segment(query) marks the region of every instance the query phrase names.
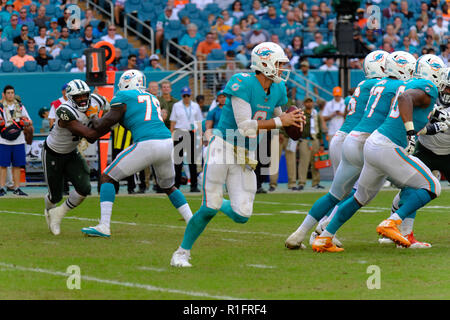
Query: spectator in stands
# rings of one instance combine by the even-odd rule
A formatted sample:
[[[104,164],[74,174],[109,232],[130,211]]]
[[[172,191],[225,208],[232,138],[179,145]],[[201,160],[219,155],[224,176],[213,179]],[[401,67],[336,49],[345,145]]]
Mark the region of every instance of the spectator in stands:
[[[439,38],[438,44],[439,42],[439,44],[443,43],[444,37],[446,33],[447,31],[448,33],[448,26],[444,26],[443,19],[443,17],[442,16],[438,16],[436,19],[436,24],[433,25],[432,28],[436,36],[437,35]]]
[[[342,97],[342,89],[339,87],[333,87],[333,99],[327,102],[325,106],[324,110],[322,114],[323,118],[327,123],[328,133],[328,137],[327,139],[329,143],[332,138],[342,125],[344,121],[345,111],[345,105],[344,101]]]
[[[292,39],[290,46],[289,44],[289,49],[291,50],[293,55],[298,57],[302,56],[304,52],[303,45],[303,38],[299,36],[294,36]]]
[[[30,38],[26,43],[26,54],[33,56],[37,55],[37,50],[35,40],[32,38]]]
[[[145,68],[144,71],[163,71],[164,69],[159,62],[159,56],[155,54],[152,54],[149,59],[150,63],[150,65]]]
[[[42,118],[41,124],[40,133],[48,133],[50,130],[50,126],[48,117],[49,115],[49,109],[46,107],[42,107],[38,112],[39,117]]]
[[[146,46],[140,46],[138,50],[137,61],[137,65],[139,70],[144,70],[145,66],[145,64],[148,60],[149,58],[147,48]]]
[[[13,14],[17,14],[18,16],[18,12],[14,10],[13,2],[11,1],[7,1],[4,8],[0,13],[0,18],[1,16],[2,21],[10,21],[12,13]]]
[[[54,58],[55,58],[60,54],[61,48],[60,46],[55,43],[55,39],[52,37],[48,37],[46,43],[47,52]]]
[[[201,10],[203,10],[207,5],[207,4],[215,2],[214,0],[191,0],[191,3],[196,4],[196,7]]]
[[[320,65],[319,70],[326,71],[337,71],[338,69],[339,68],[335,65],[335,61],[334,58],[330,57],[328,58],[324,58],[325,62],[321,67]]]
[[[303,23],[306,19],[307,18],[306,14],[303,11],[299,6],[293,8],[294,18],[296,22],[303,25]]]
[[[395,30],[393,25],[392,24],[388,24],[386,27],[386,33],[383,37],[383,41],[388,41],[394,49],[396,47],[400,40],[400,38],[399,36],[395,34]]]
[[[387,8],[383,9],[382,14],[384,18],[389,19],[392,17],[397,13],[398,13],[398,5],[396,1],[394,0],[393,0],[389,5]]]
[[[208,16],[208,23],[209,29],[213,26],[214,26],[216,19],[216,15],[212,13],[211,12]]]
[[[165,80],[161,82],[161,91],[162,95],[158,98],[160,102],[161,109],[166,110],[167,114],[167,119],[164,121],[167,128],[170,128],[170,117],[172,110],[173,106],[178,100],[171,95],[172,89],[170,81]]]
[[[404,36],[405,31],[403,25],[402,19],[398,16],[396,17],[395,17],[393,25],[394,25],[394,33],[401,38]]]
[[[123,39],[122,35],[116,34],[116,26],[114,25],[109,25],[107,31],[107,35],[106,35],[102,37],[101,38],[102,41],[106,41],[114,45],[116,40],[121,39]]]
[[[429,25],[430,19],[431,21],[432,16],[431,12],[429,10],[428,5],[426,2],[422,2],[420,7],[420,11],[419,16],[423,21],[425,25]]]
[[[239,44],[234,41],[235,37],[234,35],[230,33],[226,33],[223,38],[224,38],[224,42],[221,45],[221,49],[225,52],[230,51],[228,50],[234,51],[236,50],[239,45]]]
[[[244,46],[242,45],[241,45],[237,47],[236,52],[237,52],[236,56],[236,60],[238,60],[245,68],[249,68],[250,63],[248,58],[246,54],[246,50]]]
[[[298,88],[294,86],[291,91],[293,103],[297,101],[300,103],[302,102],[307,94],[312,91],[318,96],[318,88],[314,85],[318,83],[317,79],[314,74],[309,72],[309,62],[305,60],[300,63],[301,72],[299,76],[294,76],[294,80],[304,88]],[[307,78],[308,82],[303,78]],[[307,88],[308,90],[303,89]]]
[[[81,26],[82,28],[86,28],[89,24],[90,25],[93,20],[95,20],[94,13],[92,9],[88,8],[85,12],[85,18],[81,20]]]
[[[16,36],[20,35],[20,26],[18,23],[18,15],[14,14],[12,14],[10,18],[10,24],[6,26],[4,30],[4,34],[8,40],[13,41],[13,40]]]
[[[52,18],[50,21],[50,26],[48,32],[47,30],[47,35],[48,37],[52,37],[55,39],[59,39],[60,35],[60,31],[59,27],[57,23],[57,19],[56,18]]]
[[[156,49],[155,53],[158,54],[161,52],[162,43],[164,38],[164,28],[168,25],[169,21],[170,20],[177,19],[173,17],[173,7],[169,5],[168,4],[165,8],[164,12],[159,15],[157,19],[156,28],[155,38],[156,44]]]
[[[63,16],[59,17],[58,20],[58,26],[61,28],[69,26],[67,24],[69,19],[71,15],[71,10],[66,8],[63,13]]]
[[[48,61],[53,59],[53,57],[48,55],[47,52],[46,47],[45,45],[41,45],[38,50],[38,54],[35,58],[36,61],[38,65],[40,65],[43,69],[44,67],[44,66],[48,64]]]
[[[120,66],[120,61],[122,57],[121,49],[116,47],[115,48],[115,57],[112,63],[107,66],[107,71],[118,71]]]
[[[296,66],[299,60],[299,56],[293,54],[292,50],[290,47],[286,47],[285,49],[284,47],[284,51],[289,60],[289,65],[291,69],[294,69],[294,66]]]
[[[431,49],[435,52],[437,52],[438,49],[435,41],[432,35],[428,34],[425,37],[425,44],[422,48],[422,50],[425,49],[428,54],[430,49]]]
[[[11,57],[9,60],[11,62],[19,69],[23,67],[24,63],[27,61],[35,61],[34,57],[30,55],[26,54],[26,48],[24,44],[19,44],[17,50],[17,54]]]
[[[232,15],[235,19],[239,20],[244,17],[244,13],[242,7],[242,2],[239,0],[235,0],[237,1],[234,1],[231,7],[231,17]]]
[[[116,0],[114,4],[114,19],[115,25],[122,25],[122,21],[121,16],[123,13],[126,0]]]
[[[33,22],[32,18],[28,17],[27,14],[27,9],[25,8],[21,8],[19,11],[19,16],[18,23],[19,25],[26,24],[30,24],[28,23]]]
[[[198,60],[203,61],[205,61],[208,54],[214,49],[221,49],[221,48],[220,44],[214,41],[214,35],[212,32],[208,32],[205,40],[200,42],[197,47],[196,55]],[[202,64],[199,65],[202,67]]]
[[[442,4],[442,8],[444,21],[449,22],[450,20],[450,13],[448,9],[449,9],[447,2],[446,2]]]
[[[216,23],[211,27],[211,31],[215,31],[222,36],[223,36],[232,28],[228,25],[224,24],[224,18],[222,15],[218,15],[216,19]]]
[[[38,15],[33,20],[36,26],[39,27],[44,27],[46,26],[46,22],[50,21],[52,19],[48,16],[46,16],[46,10],[45,6],[40,6],[38,10]]]
[[[232,32],[231,32],[235,37],[234,41],[238,43],[240,45],[242,45],[244,40],[244,36],[243,36],[241,28],[239,24],[235,24],[232,28]]]
[[[158,96],[159,92],[159,86],[158,82],[154,81],[150,81],[148,85],[148,92],[152,94],[156,97]]]
[[[450,43],[446,43],[448,44],[442,44],[440,47],[440,52],[441,52],[439,56],[443,61],[446,65],[447,67],[449,66],[450,52]]]
[[[56,100],[52,101],[51,104],[49,115],[48,117],[49,121],[50,128],[52,127],[55,121],[56,117],[56,109],[62,104],[66,103],[68,100],[66,93],[67,84],[64,84],[61,88],[62,96]]]
[[[14,10],[21,12],[19,11],[21,10],[23,6],[28,6],[30,5],[32,1],[30,0],[15,0],[13,4],[14,4]]]
[[[262,30],[260,24],[258,23],[254,25],[253,26],[253,31],[245,36],[244,43],[245,44],[247,49],[250,51],[257,45],[263,42],[267,42],[270,38],[269,34],[266,30]]]
[[[235,60],[236,56],[236,52],[233,50],[228,50],[225,55],[225,57],[226,63],[218,69],[223,70],[219,76],[221,79],[221,85],[222,83],[224,87],[228,81],[229,81],[231,77],[237,73],[237,69],[243,69],[244,67],[240,62],[236,62]]]
[[[5,185],[6,183],[6,175],[7,167],[12,166],[12,172],[14,184],[14,189],[13,194],[20,196],[27,196],[27,194],[20,190],[20,183],[21,167],[26,166],[25,140],[25,136],[22,129],[19,136],[7,139],[2,136],[0,139],[0,196],[6,195]],[[4,121],[4,127],[9,127],[15,122],[17,123],[21,121],[26,123],[25,126],[27,127],[32,125],[31,119],[24,105],[23,105],[16,100],[14,87],[10,85],[6,85],[3,90],[3,98],[0,103],[2,108],[0,111],[0,116],[3,123]]]
[[[353,58],[349,60],[349,65],[350,69],[362,69],[362,64],[360,60],[356,58]],[[386,51],[391,53],[394,52],[393,48],[391,47],[389,43],[387,43],[388,45],[388,47],[384,46],[382,47],[387,50],[392,50],[390,51]]]
[[[416,19],[416,21],[415,25],[410,27],[410,30],[414,30],[417,34],[418,38],[423,38],[425,35],[428,28],[428,27],[425,23],[424,25],[423,19],[419,17],[419,18]]]
[[[63,50],[69,43],[69,29],[66,27],[62,27],[61,29],[61,33],[59,39],[56,40],[56,42]]]
[[[402,0],[400,4],[400,12],[404,17],[404,18],[408,19],[408,20],[413,18],[414,17],[414,13],[410,11],[409,10],[408,5],[408,1],[406,0]]]
[[[32,19],[36,18],[38,15],[38,8],[36,3],[34,2],[32,2],[29,7],[28,10],[28,16]]]
[[[45,46],[47,38],[47,28],[45,27],[40,27],[39,30],[38,36],[35,36],[34,39],[38,47]]]
[[[196,25],[192,23],[187,26],[187,33],[183,35],[179,43],[185,50],[193,54],[193,50],[197,42],[200,41],[201,37],[198,33],[198,29]]]
[[[318,32],[317,31],[314,35],[314,41],[310,42],[307,47],[307,49],[311,50],[315,49],[315,48],[320,46],[328,44],[327,43],[327,42],[323,40],[323,36],[322,33]]]
[[[365,36],[364,41],[367,47],[372,51],[376,50],[381,44],[380,39],[379,37],[376,37],[373,29],[367,29],[366,32]]]
[[[280,14],[283,18],[286,17],[287,13],[291,11],[292,9],[291,5],[289,0],[285,0],[281,1],[281,6],[279,12]]]
[[[403,46],[401,47],[400,48],[401,51],[405,51],[410,53],[413,54],[417,53],[418,49],[417,47],[411,46],[410,38],[407,36],[406,35],[403,39]]]
[[[205,124],[206,130],[211,130],[217,127],[220,120],[221,112],[222,114],[222,109],[226,101],[226,96],[224,92],[220,90],[217,94],[217,100],[216,98],[217,103],[216,107],[211,110],[207,113],[206,120]]]
[[[8,41],[8,40],[4,34],[3,31],[3,29],[0,24],[0,43],[4,41]]]
[[[326,2],[322,1],[319,5],[319,15],[326,21],[328,20],[328,16],[331,14],[331,10],[328,6]]]
[[[134,54],[130,54],[127,59],[127,65],[120,69],[124,71],[126,70],[135,69],[139,68],[137,66],[137,56]]]
[[[76,66],[71,69],[70,70],[71,73],[79,72],[84,73],[86,72],[85,61],[81,58],[77,58],[76,61]]]
[[[282,18],[278,15],[275,7],[271,5],[268,8],[267,14],[263,17],[263,19],[269,22],[272,28],[277,28],[281,25],[282,21]]]
[[[314,33],[319,31],[319,29],[316,22],[315,21],[313,17],[308,17],[307,20],[307,26],[305,30],[304,31],[309,33],[314,34]]]
[[[320,11],[318,6],[316,5],[312,5],[311,8],[311,13],[310,17],[313,18],[317,26],[319,26],[323,25],[324,21],[324,17],[323,19],[319,14]]]
[[[366,26],[367,22],[367,18],[365,18],[364,13],[365,15],[365,10],[362,8],[358,8],[357,11],[357,25],[358,25],[360,29],[362,29]]]
[[[279,37],[278,35],[274,33],[270,37],[270,42],[271,42],[278,44],[283,50],[286,47],[284,43],[280,42]]]
[[[307,180],[307,176],[309,169],[311,170],[312,180],[312,188],[319,189],[323,189],[324,187],[320,185],[320,174],[314,165],[314,155],[318,152],[323,150],[322,132],[320,124],[319,114],[315,109],[313,99],[309,97],[306,97],[303,102],[304,109],[304,114],[306,118],[306,121],[299,144],[298,184],[297,190],[303,190]]]
[[[229,26],[232,27],[235,23],[235,18],[230,16],[228,10],[224,10],[221,12],[221,16],[222,14],[224,20],[224,24]]]
[[[188,87],[183,87],[181,91],[182,100],[179,101],[174,104],[170,117],[170,128],[171,132],[177,130],[188,132],[189,136],[189,141],[183,141],[183,136],[173,142],[175,147],[182,142],[184,147],[178,149],[180,153],[175,156],[183,158],[183,154],[186,150],[190,157],[188,158],[191,184],[190,187],[192,192],[200,192],[197,186],[197,165],[195,162],[195,132],[197,128],[197,123],[203,121],[203,116],[199,106],[197,103],[191,100],[191,89]],[[183,167],[183,163],[178,163],[177,159],[175,162],[175,185],[178,189],[180,187]]]
[[[255,16],[260,18],[266,14],[268,9],[262,6],[260,1],[258,0],[254,0],[252,4],[252,12]]]
[[[415,47],[417,48],[419,47],[421,42],[417,33],[415,29],[411,29],[408,36],[410,40],[410,44]]]
[[[184,27],[188,27],[186,26],[191,23],[190,20],[191,19],[187,16],[183,16],[181,19],[181,23]]]
[[[21,27],[21,31],[20,35],[16,36],[13,40],[14,45],[17,46],[20,44],[23,44],[24,42],[29,40],[30,38],[28,34],[29,33],[29,29],[27,25],[22,25]]]
[[[295,16],[293,11],[291,11],[287,13],[286,18],[286,22],[282,23],[281,25],[281,29],[283,33],[284,36],[288,39],[293,39],[294,35],[300,31],[301,27],[301,25],[295,21]]]
[[[87,48],[92,47],[94,46],[94,42],[93,29],[92,25],[87,25],[84,30],[84,34],[81,40],[82,40],[82,43],[86,45]]]
[[[104,21],[100,21],[97,26],[93,29],[93,36],[96,40],[97,39],[103,36],[104,30],[106,27],[106,23]]]

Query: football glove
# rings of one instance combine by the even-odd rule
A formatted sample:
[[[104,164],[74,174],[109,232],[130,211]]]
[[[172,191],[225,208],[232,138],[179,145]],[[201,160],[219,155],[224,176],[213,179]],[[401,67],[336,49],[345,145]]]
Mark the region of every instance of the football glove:
[[[450,112],[444,109],[434,109],[433,112],[431,119],[431,121],[432,123],[437,122],[447,122],[448,125],[450,125]]]
[[[19,124],[22,128],[25,127],[29,127],[27,126],[31,125],[31,120],[25,117],[21,117],[23,118],[20,118]]]
[[[416,140],[415,134],[414,130],[409,130],[407,134],[407,141],[408,143],[406,148],[405,149],[406,153],[409,155],[413,154],[414,150],[415,150]]]
[[[444,122],[435,122],[433,123],[429,123],[417,134],[422,135],[434,135],[438,133],[447,131],[450,123]]]
[[[92,118],[97,115],[98,115],[99,109],[99,107],[97,106],[89,106],[89,107],[86,111],[85,113],[87,117],[91,119]]]

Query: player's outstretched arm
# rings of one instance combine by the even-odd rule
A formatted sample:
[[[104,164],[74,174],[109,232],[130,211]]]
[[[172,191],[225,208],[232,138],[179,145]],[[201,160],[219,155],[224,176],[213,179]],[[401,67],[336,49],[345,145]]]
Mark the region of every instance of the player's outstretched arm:
[[[89,143],[93,143],[97,138],[98,140],[97,133],[95,130],[84,125],[79,121],[77,120],[71,120],[67,121],[59,119],[59,123],[60,127],[68,129],[73,135],[86,138],[87,139]]]
[[[120,122],[126,110],[126,104],[122,104],[120,105],[114,105],[103,117],[99,119],[95,119],[92,123],[93,127],[97,133],[98,138],[104,135],[110,131],[112,126]]]
[[[430,105],[431,101],[431,97],[423,91],[418,89],[409,89],[400,95],[398,99],[398,104],[400,115],[405,125],[407,131],[414,131],[413,120],[413,108],[415,107],[422,108],[426,108]]]

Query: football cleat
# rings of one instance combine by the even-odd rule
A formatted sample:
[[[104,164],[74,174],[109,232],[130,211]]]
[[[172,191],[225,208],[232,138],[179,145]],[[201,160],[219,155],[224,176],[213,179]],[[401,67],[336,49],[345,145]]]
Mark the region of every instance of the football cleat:
[[[285,242],[285,247],[292,250],[300,249],[304,249],[307,247],[302,243],[303,239],[301,239],[297,233],[296,231],[289,236]]]
[[[323,237],[317,236],[313,242],[312,247],[313,251],[318,252],[341,252],[345,250],[343,248],[339,248],[332,242],[332,238],[330,237]]]
[[[94,227],[90,227],[82,228],[81,232],[88,236],[95,237],[104,237],[109,238],[111,235],[110,228],[107,226],[103,224],[100,224]]]
[[[50,231],[55,235],[59,235],[60,233],[60,225],[63,218],[65,214],[62,207],[60,206],[47,210],[45,208],[45,215],[46,221]]]
[[[182,249],[180,246],[173,254],[170,264],[175,267],[191,267],[193,266],[189,263],[190,257],[190,251],[188,250]]]
[[[398,228],[398,225],[400,225],[402,221],[398,220],[386,219],[379,224],[376,229],[377,233],[381,235],[390,239],[398,245],[400,245],[404,247],[409,247],[411,244],[409,240],[401,234],[401,233]]]
[[[407,239],[409,240],[411,244],[409,248],[412,249],[427,249],[432,247],[433,246],[429,243],[417,241],[414,236],[413,232],[409,233],[411,234],[406,235]],[[402,248],[404,247],[398,246],[396,247],[398,248]]]
[[[316,228],[314,232],[313,231],[310,237],[310,244],[311,246],[315,238],[321,234],[326,228],[330,221],[330,219],[326,219],[322,222],[318,222],[320,223],[316,226]],[[340,240],[335,237],[337,236],[334,236],[332,240],[334,244],[338,247],[342,248],[343,246]]]
[[[390,244],[394,244],[394,242],[390,239],[386,237],[380,237],[378,240],[379,244],[386,245]]]

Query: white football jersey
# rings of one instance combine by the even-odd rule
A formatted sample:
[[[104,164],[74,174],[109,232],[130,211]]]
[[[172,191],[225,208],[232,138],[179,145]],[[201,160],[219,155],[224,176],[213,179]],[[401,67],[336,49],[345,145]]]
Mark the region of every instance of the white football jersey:
[[[450,128],[448,130],[442,133],[438,133],[435,135],[419,135],[419,142],[425,147],[430,150],[437,155],[450,155]],[[450,107],[444,109],[450,113]]]

